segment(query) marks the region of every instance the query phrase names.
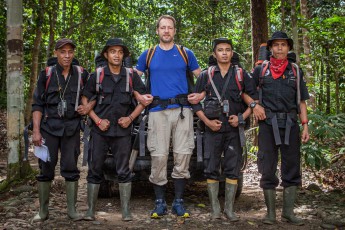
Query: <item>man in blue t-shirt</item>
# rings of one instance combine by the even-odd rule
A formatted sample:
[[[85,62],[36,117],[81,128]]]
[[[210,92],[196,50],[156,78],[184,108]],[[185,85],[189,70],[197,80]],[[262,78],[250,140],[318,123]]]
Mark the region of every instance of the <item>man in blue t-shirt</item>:
[[[198,103],[201,97],[198,93],[189,94],[189,87],[186,74],[187,68],[192,71],[195,76],[198,76],[201,70],[192,51],[186,48],[184,48],[188,57],[188,67],[184,59],[181,47],[174,44],[174,36],[176,33],[176,21],[172,16],[164,15],[158,19],[156,26],[156,32],[160,40],[154,51],[151,61],[147,65],[147,59],[149,50],[144,51],[139,58],[137,66],[137,70],[139,75],[148,69],[150,74],[148,84],[149,90],[154,98],[153,102],[150,106],[147,143],[151,156],[151,169],[150,182],[154,184],[154,188],[156,199],[155,204],[155,208],[151,213],[151,218],[158,218],[166,214],[167,210],[165,199],[165,189],[167,182],[167,164],[169,152],[170,141],[172,139],[174,159],[174,166],[172,174],[172,178],[174,178],[175,196],[171,211],[179,216],[189,217],[189,212],[183,207],[183,195],[187,179],[190,178],[189,168],[189,164],[194,145],[193,114],[189,102],[193,104]]]

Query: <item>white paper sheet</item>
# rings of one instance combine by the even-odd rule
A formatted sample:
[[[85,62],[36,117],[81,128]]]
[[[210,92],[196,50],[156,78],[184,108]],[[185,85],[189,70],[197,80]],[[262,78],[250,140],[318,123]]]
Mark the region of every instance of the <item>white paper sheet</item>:
[[[35,156],[39,158],[40,159],[45,162],[50,161],[50,156],[49,151],[47,146],[43,145],[39,146],[35,146],[34,148],[34,152]]]

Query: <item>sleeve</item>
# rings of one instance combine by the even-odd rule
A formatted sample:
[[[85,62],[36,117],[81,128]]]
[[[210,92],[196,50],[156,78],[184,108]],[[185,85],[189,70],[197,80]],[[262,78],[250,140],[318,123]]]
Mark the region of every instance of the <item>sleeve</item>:
[[[244,92],[248,94],[253,100],[257,100],[259,99],[257,90],[255,81],[253,77],[254,76],[249,75],[248,72],[243,69],[243,76],[244,88]]]
[[[146,58],[148,51],[148,49],[144,51],[139,57],[138,62],[136,66],[136,70],[137,69],[142,72],[143,72],[147,69],[146,62]]]
[[[299,68],[300,72],[300,87],[301,101],[304,101],[309,99],[310,98],[307,86],[306,85],[306,80],[304,78],[304,74],[301,68],[300,70]]]
[[[259,81],[261,69],[262,66],[260,65],[256,67],[255,66],[254,70],[251,75],[253,77],[255,85],[257,88],[259,85]]]
[[[133,75],[133,80],[132,78],[133,86],[133,90],[134,90],[141,94],[145,94],[146,93],[146,89],[145,85],[142,80],[134,70]]]
[[[90,99],[95,95],[97,94],[96,89],[96,73],[94,72],[89,76],[85,86],[83,90],[83,96],[88,97],[86,98]]]
[[[85,86],[89,77],[89,72],[85,69],[83,69],[82,77],[83,85]]]
[[[208,91],[206,90],[207,80],[207,70],[205,70],[201,72],[197,79],[195,87],[195,93],[200,93],[204,91]],[[200,102],[198,104],[194,105],[192,105],[192,108],[194,112],[198,112],[198,111],[202,110],[202,106]]]
[[[196,58],[193,52],[190,50],[186,48],[185,47],[188,56],[188,60],[189,64],[188,62],[191,71],[193,71],[199,68],[199,66]]]
[[[44,112],[45,100],[44,93],[45,93],[46,75],[45,70],[42,70],[39,75],[36,87],[34,93],[33,97],[32,112],[36,111],[40,111],[42,113]]]

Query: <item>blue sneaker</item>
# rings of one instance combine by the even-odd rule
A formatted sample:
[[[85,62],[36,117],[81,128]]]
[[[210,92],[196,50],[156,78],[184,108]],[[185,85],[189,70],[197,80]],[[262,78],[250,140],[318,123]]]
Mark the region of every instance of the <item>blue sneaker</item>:
[[[163,216],[167,214],[167,206],[165,200],[161,199],[157,199],[155,202],[155,208],[151,213],[151,218],[157,219],[162,217]]]
[[[172,212],[173,214],[177,214],[177,216],[184,217],[184,218],[188,218],[190,217],[190,213],[184,208],[183,203],[184,203],[183,199],[175,199],[172,205]]]

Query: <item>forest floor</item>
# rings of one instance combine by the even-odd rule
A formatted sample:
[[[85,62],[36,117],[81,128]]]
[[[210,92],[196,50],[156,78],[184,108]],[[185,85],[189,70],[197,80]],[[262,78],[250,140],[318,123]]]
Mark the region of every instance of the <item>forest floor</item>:
[[[31,224],[30,220],[38,210],[38,197],[35,180],[30,180],[20,185],[13,187],[7,193],[0,193],[0,229],[139,229],[260,229],[345,229],[345,210],[344,161],[325,171],[319,172],[303,169],[303,184],[298,193],[298,199],[295,205],[295,213],[305,220],[305,225],[298,227],[282,222],[280,218],[282,203],[282,187],[277,188],[277,224],[272,226],[264,225],[261,221],[266,211],[262,191],[259,187],[259,177],[255,162],[250,161],[244,173],[244,185],[242,193],[235,203],[235,209],[241,220],[232,224],[224,216],[221,220],[211,221],[209,215],[210,207],[205,182],[195,182],[187,185],[185,197],[186,206],[192,213],[191,218],[185,219],[177,217],[171,213],[158,220],[154,220],[149,217],[149,212],[154,208],[154,199],[152,185],[148,182],[133,182],[133,187],[131,203],[131,209],[134,219],[130,222],[121,221],[119,193],[115,189],[115,196],[111,198],[99,198],[97,205],[96,221],[81,221],[73,222],[68,219],[66,213],[66,200],[64,184],[64,180],[59,174],[57,166],[56,177],[52,185],[49,207],[49,219],[42,223]],[[6,178],[7,153],[6,148],[6,113],[0,112],[0,182]],[[84,213],[87,209],[87,202],[86,181],[87,167],[81,167],[81,156],[79,166],[81,173],[79,184],[77,211]],[[167,192],[167,200],[169,209],[173,198],[173,187],[169,182]],[[30,147],[30,163],[33,169],[38,170],[37,162]],[[221,207],[224,203],[224,194],[220,194]]]

